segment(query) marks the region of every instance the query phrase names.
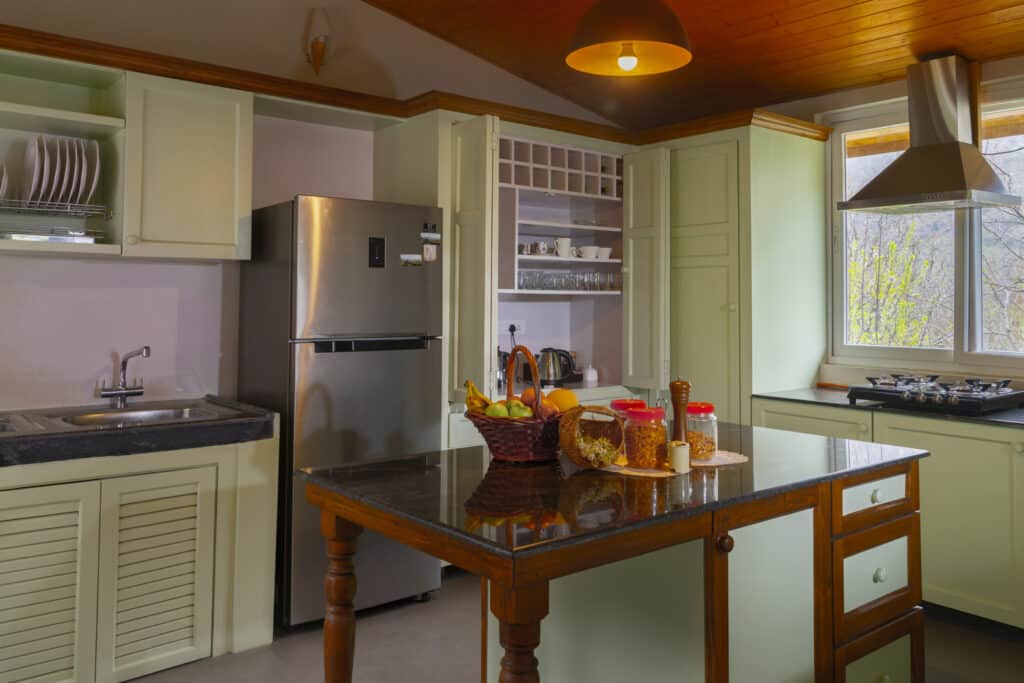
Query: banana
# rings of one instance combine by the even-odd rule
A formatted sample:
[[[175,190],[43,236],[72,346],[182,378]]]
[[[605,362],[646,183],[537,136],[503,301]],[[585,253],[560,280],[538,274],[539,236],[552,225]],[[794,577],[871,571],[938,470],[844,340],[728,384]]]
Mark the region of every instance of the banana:
[[[466,402],[467,411],[481,413],[485,412],[491,402],[475,385],[471,380],[466,380],[465,385],[466,395],[467,393]]]

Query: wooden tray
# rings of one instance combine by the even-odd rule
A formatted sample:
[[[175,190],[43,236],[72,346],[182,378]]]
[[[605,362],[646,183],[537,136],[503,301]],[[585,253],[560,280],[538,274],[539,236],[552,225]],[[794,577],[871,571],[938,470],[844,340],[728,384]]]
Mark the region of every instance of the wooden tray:
[[[716,454],[709,459],[699,460],[691,458],[691,468],[708,468],[732,466],[743,464],[749,461],[749,457],[738,453],[718,450]]]

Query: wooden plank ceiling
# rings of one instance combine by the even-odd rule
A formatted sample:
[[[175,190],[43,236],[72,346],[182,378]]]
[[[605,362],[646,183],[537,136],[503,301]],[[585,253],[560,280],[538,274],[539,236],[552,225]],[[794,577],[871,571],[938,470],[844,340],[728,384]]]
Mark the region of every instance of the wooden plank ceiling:
[[[634,131],[730,111],[773,104],[841,89],[903,79],[905,67],[921,56],[955,50],[971,60],[985,61],[1024,53],[1024,0],[665,0],[681,18],[690,35],[695,60],[689,66],[669,74],[630,78],[605,78],[575,72],[565,65],[564,56],[576,24],[594,0],[416,0],[368,0],[369,3]]]

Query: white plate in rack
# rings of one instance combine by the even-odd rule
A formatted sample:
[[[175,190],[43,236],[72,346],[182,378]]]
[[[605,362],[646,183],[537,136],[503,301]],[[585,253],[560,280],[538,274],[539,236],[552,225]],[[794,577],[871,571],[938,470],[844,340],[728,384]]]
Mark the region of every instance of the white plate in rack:
[[[89,173],[87,151],[87,141],[78,137],[75,141],[78,147],[80,164],[78,189],[74,203],[83,204],[88,193]]]
[[[77,138],[67,138],[68,146],[70,151],[69,156],[70,161],[69,168],[70,176],[66,198],[63,200],[69,204],[75,203],[77,199],[78,188],[80,184],[80,170],[81,160]]]
[[[50,149],[45,136],[40,136],[39,151],[40,169],[40,173],[36,200],[41,203],[46,201],[52,186],[52,173]]]
[[[50,161],[49,182],[49,187],[45,192],[41,192],[40,197],[40,202],[50,202],[54,201],[59,191],[63,175],[63,164],[64,162],[62,150],[59,138],[54,136],[46,136],[44,139],[44,146]]]
[[[51,200],[56,203],[65,202],[67,198],[69,182],[70,182],[70,170],[72,163],[72,158],[67,138],[61,137],[57,141],[61,148],[62,165],[58,188]]]
[[[33,202],[38,192],[40,171],[40,155],[41,138],[38,136],[34,136],[27,141],[22,172],[22,188],[21,199],[26,202]]]
[[[87,140],[87,154],[90,178],[89,181],[89,188],[84,202],[88,204],[92,202],[97,189],[100,175],[100,158],[98,141],[93,140]]]

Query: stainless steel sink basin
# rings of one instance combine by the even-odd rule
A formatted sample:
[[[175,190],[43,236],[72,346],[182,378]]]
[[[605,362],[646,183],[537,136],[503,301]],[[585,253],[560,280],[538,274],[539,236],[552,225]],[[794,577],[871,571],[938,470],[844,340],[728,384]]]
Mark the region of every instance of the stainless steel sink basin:
[[[101,410],[62,416],[61,419],[68,424],[75,426],[90,427],[105,427],[132,426],[145,424],[190,421],[208,419],[213,416],[206,411],[189,407],[181,408],[157,409],[121,409]]]

